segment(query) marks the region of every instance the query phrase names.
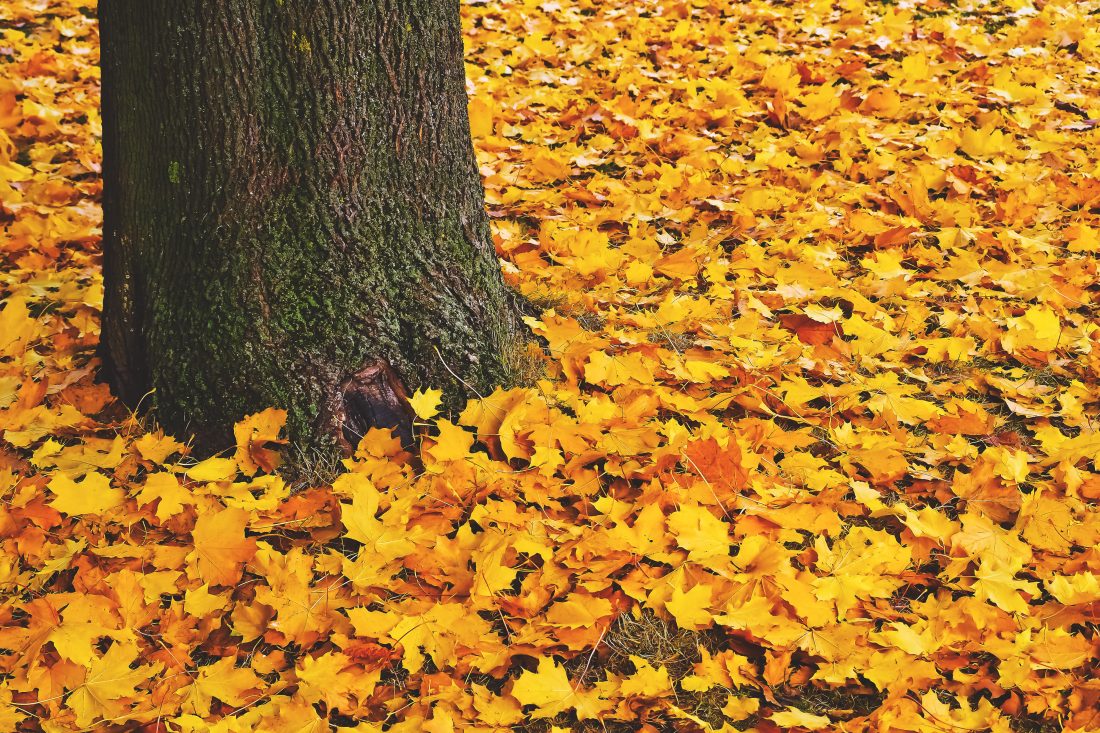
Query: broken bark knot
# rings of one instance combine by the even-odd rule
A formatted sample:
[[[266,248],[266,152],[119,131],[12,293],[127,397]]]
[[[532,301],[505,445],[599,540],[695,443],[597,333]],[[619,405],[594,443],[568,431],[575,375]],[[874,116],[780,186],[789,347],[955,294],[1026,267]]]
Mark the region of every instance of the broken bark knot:
[[[359,370],[343,380],[330,397],[321,418],[323,426],[334,438],[341,451],[346,455],[352,455],[362,438],[373,428],[391,429],[401,441],[403,448],[410,450],[414,447],[413,432],[414,412],[408,400],[408,396],[401,379],[384,359],[371,359]]]

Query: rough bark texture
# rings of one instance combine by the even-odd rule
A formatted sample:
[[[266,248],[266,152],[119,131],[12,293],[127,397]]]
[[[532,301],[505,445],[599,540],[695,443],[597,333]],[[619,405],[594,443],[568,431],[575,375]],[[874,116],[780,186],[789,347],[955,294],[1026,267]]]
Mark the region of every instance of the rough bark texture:
[[[226,447],[234,420],[270,405],[289,409],[292,439],[309,443],[398,419],[400,409],[363,404],[367,394],[392,393],[380,403],[399,401],[403,387],[442,386],[454,397],[507,381],[507,353],[515,346],[516,320],[492,246],[469,132],[458,0],[101,0],[105,196],[103,355],[106,377],[125,401],[136,406],[152,389],[158,422],[173,431],[194,433],[208,449]]]

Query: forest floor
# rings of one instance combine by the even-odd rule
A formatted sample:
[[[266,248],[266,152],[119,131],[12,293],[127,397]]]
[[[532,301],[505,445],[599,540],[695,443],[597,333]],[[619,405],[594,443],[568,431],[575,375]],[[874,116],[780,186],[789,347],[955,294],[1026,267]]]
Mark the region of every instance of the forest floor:
[[[372,432],[338,479],[289,484],[276,470],[280,413],[270,410],[241,423],[236,450],[197,462],[177,437],[127,415],[93,379],[101,302],[97,47],[94,0],[6,0],[0,8],[0,547],[0,730],[293,731],[801,731],[1100,731],[1100,318],[1100,1],[509,0],[466,4],[471,117],[498,245],[510,281],[545,311],[530,322],[544,352],[541,378],[527,389],[497,390],[455,415],[436,414],[431,390],[414,399],[426,427],[421,474],[389,436]]]

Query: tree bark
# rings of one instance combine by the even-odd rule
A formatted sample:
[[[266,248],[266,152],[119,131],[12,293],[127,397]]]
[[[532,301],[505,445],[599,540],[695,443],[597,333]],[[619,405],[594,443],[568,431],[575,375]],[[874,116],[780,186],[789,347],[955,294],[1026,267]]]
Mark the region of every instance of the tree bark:
[[[423,385],[443,387],[455,405],[465,393],[505,382],[520,327],[493,249],[469,130],[458,0],[101,0],[104,151],[104,273],[106,290],[101,351],[106,377],[124,401],[133,406],[151,398],[159,424],[172,431],[192,433],[207,450],[229,446],[232,424],[246,414],[272,405],[288,409],[291,439],[311,445],[330,437],[351,443],[369,426],[409,425],[403,390]]]

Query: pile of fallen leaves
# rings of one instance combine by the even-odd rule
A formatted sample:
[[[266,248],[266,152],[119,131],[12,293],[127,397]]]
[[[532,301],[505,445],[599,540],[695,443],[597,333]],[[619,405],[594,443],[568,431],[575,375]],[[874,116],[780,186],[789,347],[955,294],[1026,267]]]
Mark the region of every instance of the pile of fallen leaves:
[[[514,0],[466,5],[471,115],[500,253],[512,283],[545,311],[530,323],[545,350],[544,376],[532,388],[499,390],[454,415],[439,415],[434,391],[414,395],[426,431],[418,463],[384,432],[369,434],[338,479],[290,485],[277,472],[281,413],[273,409],[241,422],[236,450],[198,462],[184,443],[125,413],[93,379],[100,303],[98,52],[93,0],[7,0],[0,9],[0,546],[0,730],[255,731],[647,730],[1090,731],[1100,730],[1100,520],[1100,4],[1094,0],[806,0]]]

